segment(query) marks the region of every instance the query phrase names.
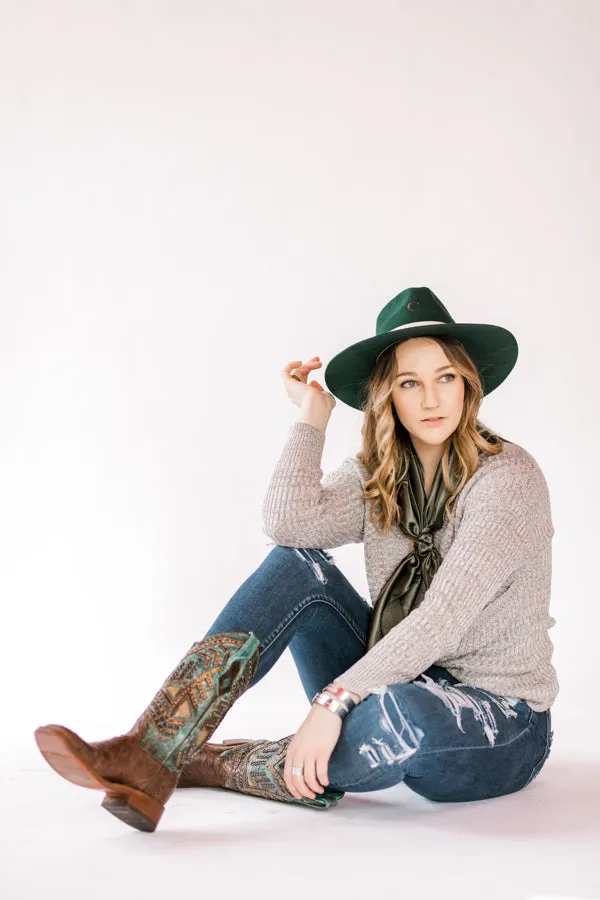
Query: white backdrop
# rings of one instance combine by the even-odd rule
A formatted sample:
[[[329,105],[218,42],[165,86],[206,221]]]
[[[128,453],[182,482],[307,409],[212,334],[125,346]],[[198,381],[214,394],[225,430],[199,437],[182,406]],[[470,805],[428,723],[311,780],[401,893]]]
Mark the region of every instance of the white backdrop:
[[[0,305],[0,519],[1,673],[7,729],[0,751],[45,765],[31,737],[38,724],[63,723],[93,741],[128,729],[191,642],[200,638],[231,594],[270,550],[260,517],[265,486],[298,411],[287,399],[279,373],[287,361],[319,354],[324,364],[345,345],[374,334],[378,310],[405,286],[429,285],[459,322],[494,322],[515,331],[521,349],[517,366],[503,386],[483,402],[481,419],[534,454],[549,482],[554,519],[553,638],[562,690],[554,708],[555,750],[594,754],[600,728],[595,710],[600,615],[596,588],[598,400],[597,390],[599,138],[597,41],[600,5],[594,2],[441,0],[418,2],[153,2],[1,2],[0,57]],[[288,651],[273,670],[231,710],[216,735],[278,737],[296,730],[309,708]],[[361,414],[338,401],[327,431],[324,472],[359,448]],[[334,559],[367,597],[361,545],[334,550]]]

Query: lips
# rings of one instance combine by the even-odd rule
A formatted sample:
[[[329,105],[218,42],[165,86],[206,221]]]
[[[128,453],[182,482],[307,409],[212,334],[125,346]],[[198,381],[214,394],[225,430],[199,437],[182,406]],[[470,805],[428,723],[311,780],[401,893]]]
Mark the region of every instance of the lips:
[[[437,421],[445,418],[446,417],[439,416],[437,417],[430,417],[426,419],[422,420],[423,421]]]

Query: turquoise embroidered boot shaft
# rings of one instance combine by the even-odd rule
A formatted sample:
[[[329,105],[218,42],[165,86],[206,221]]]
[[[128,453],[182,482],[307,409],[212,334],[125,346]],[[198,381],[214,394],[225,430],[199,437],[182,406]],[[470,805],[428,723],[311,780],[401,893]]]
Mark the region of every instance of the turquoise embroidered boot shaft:
[[[335,806],[344,793],[326,788],[314,798],[305,797],[300,800],[290,793],[284,779],[284,768],[288,747],[294,735],[289,735],[281,739],[272,741],[262,739],[252,740],[228,740],[221,743],[205,743],[193,759],[187,762],[183,768],[177,786],[179,788],[204,787],[221,787],[268,799],[299,804],[319,809]]]
[[[259,663],[259,639],[251,632],[229,632],[211,635],[192,645],[128,733],[103,741],[87,743],[67,727],[53,724],[40,727],[35,732],[35,738],[42,755],[56,772],[74,784],[106,791],[102,807],[127,824],[142,831],[154,831],[164,811],[165,804],[175,789],[184,765],[194,759],[204,743],[213,733],[234,701],[250,686]]]

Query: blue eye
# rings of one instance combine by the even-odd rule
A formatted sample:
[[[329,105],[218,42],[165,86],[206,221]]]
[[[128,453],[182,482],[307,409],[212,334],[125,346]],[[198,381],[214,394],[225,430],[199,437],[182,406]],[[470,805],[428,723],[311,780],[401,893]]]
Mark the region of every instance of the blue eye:
[[[448,377],[454,380],[457,376],[452,373],[446,373],[440,377],[444,378]],[[410,383],[416,383],[416,381],[411,379],[406,381],[402,382],[400,386],[403,387],[407,384]]]

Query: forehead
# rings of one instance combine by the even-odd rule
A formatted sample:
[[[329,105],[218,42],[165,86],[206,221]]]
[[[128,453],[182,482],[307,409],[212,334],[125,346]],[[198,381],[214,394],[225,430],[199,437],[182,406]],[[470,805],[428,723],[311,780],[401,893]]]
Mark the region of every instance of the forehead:
[[[434,368],[450,362],[442,346],[436,341],[428,337],[418,337],[404,340],[395,347],[395,355],[398,366],[408,367],[416,371],[420,368]]]

